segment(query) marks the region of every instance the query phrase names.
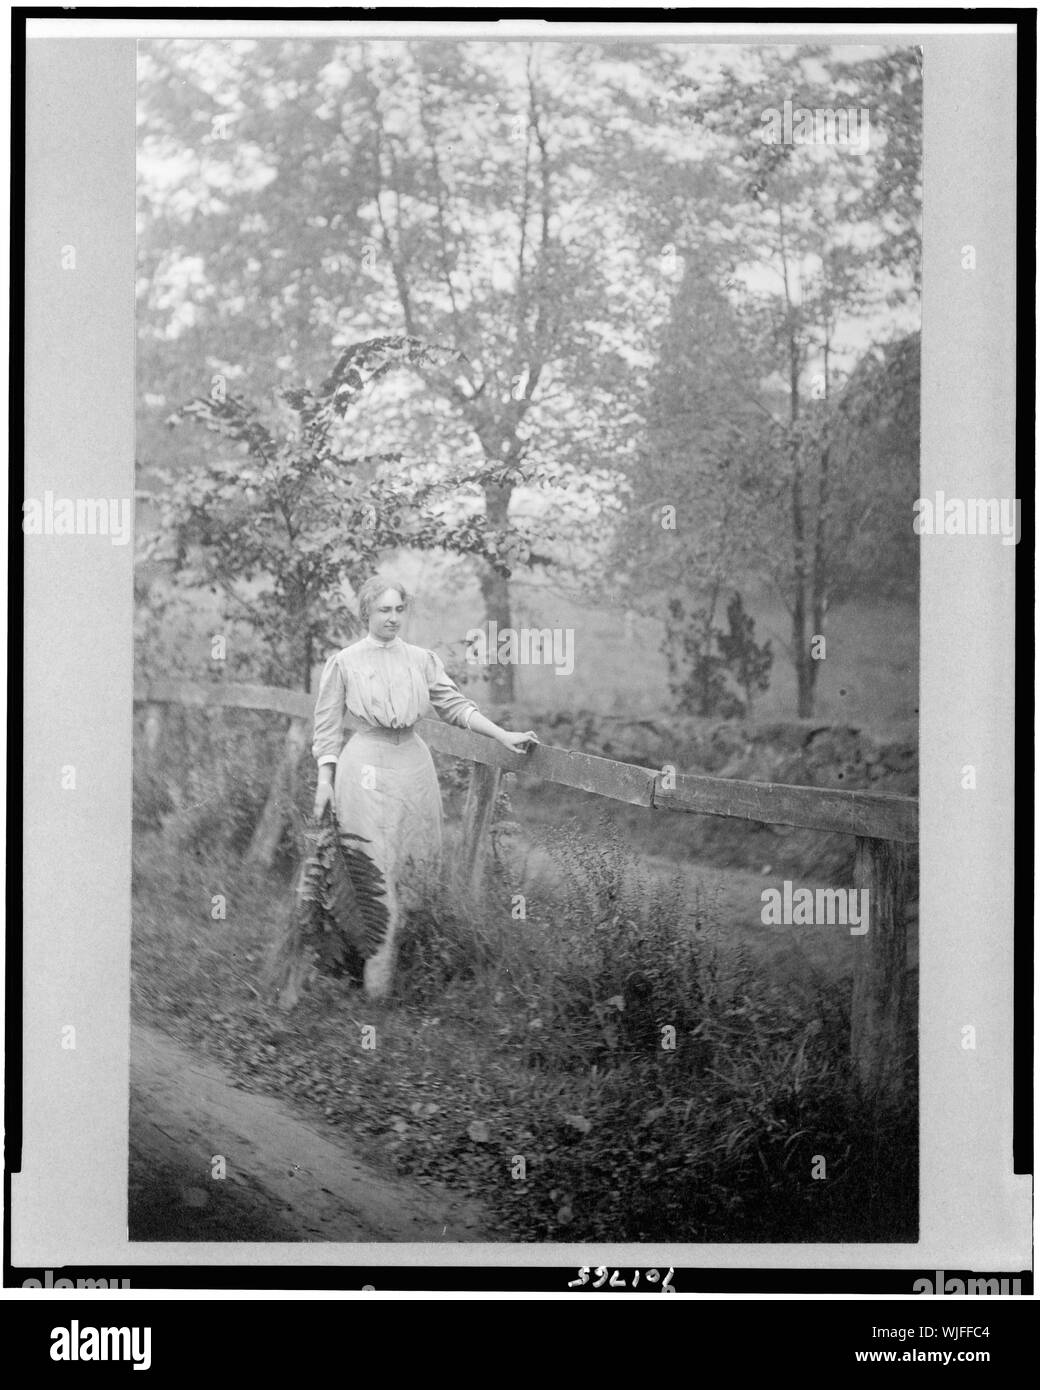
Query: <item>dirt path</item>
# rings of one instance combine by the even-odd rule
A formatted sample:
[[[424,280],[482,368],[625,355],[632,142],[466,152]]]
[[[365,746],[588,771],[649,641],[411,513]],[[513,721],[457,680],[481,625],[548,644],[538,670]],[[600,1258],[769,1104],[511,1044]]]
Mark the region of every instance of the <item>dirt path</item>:
[[[239,1090],[216,1064],[196,1057],[164,1034],[135,1021],[131,1035],[130,1236],[132,1240],[471,1242],[487,1238],[483,1215],[473,1204],[432,1186],[420,1187],[377,1173],[337,1137],[326,1136],[275,1099]],[[226,1176],[215,1177],[214,1157],[224,1157]]]

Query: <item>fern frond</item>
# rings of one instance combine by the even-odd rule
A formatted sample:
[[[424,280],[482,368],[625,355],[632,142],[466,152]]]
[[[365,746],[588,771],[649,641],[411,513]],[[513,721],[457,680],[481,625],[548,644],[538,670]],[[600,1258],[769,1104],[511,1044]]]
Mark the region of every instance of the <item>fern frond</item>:
[[[316,968],[324,973],[362,977],[364,961],[384,944],[389,923],[385,878],[364,848],[369,842],[362,837],[339,831],[331,811],[327,809],[317,827],[306,831],[307,852],[300,871],[292,914],[272,965],[272,975],[281,992],[283,1007],[293,1008],[308,970]]]
[[[384,876],[362,846],[370,843],[362,837],[339,831],[337,836],[331,876],[328,908],[341,934],[355,942],[360,955],[367,957],[377,952],[384,943],[389,923]]]

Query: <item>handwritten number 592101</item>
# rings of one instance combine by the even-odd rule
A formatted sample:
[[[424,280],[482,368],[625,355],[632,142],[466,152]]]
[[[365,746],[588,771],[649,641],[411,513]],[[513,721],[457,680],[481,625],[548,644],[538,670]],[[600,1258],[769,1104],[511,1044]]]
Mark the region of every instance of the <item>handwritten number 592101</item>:
[[[594,1280],[591,1285],[594,1290],[606,1286],[617,1288],[629,1288],[628,1282],[620,1277],[620,1271],[616,1269],[611,1273],[606,1266],[596,1267]],[[671,1284],[671,1280],[674,1274],[674,1268],[670,1267],[663,1279],[659,1271],[653,1268],[645,1272],[644,1281],[652,1286],[660,1283],[660,1292],[671,1293],[675,1291]],[[582,1287],[588,1284],[592,1273],[591,1267],[586,1266],[579,1270],[577,1279],[568,1282],[568,1287]],[[631,1287],[638,1287],[642,1271],[635,1270]]]

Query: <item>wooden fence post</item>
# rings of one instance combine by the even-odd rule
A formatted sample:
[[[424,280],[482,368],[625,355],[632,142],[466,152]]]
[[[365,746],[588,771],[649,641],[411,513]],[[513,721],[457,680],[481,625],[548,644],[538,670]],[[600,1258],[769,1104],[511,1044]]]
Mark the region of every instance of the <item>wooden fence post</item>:
[[[501,769],[486,764],[473,762],[462,818],[463,825],[460,867],[464,881],[474,896],[479,896],[483,882],[490,828],[501,777]]]
[[[910,848],[904,843],[857,837],[854,882],[856,888],[869,891],[869,931],[852,942],[855,952],[851,1020],[851,1056],[855,1086],[859,1095],[871,1104],[885,1109],[898,1104],[905,1090],[910,1042],[907,960],[907,912],[910,881]]]
[[[306,720],[294,718],[290,721],[281,758],[276,768],[269,795],[246,852],[246,860],[267,867],[271,866],[287,819],[293,790],[293,771],[306,742],[308,726]]]

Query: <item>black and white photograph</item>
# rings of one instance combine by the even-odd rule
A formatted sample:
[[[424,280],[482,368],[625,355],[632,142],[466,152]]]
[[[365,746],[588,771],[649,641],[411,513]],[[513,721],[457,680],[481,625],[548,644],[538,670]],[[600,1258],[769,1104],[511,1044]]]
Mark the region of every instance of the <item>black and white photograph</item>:
[[[1029,447],[1034,282],[1035,12],[953,16],[641,13],[205,10],[30,11],[13,23],[11,387],[24,599],[11,595],[10,786],[21,785],[20,913],[6,943],[5,1292],[25,1305],[19,1337],[42,1361],[124,1360],[139,1369],[276,1369],[273,1300],[285,1355],[326,1344],[328,1301],[603,1298],[712,1300],[705,1345],[750,1366],[789,1346],[818,1370],[864,1361],[1002,1361],[1003,1312],[1032,1298],[1034,957],[1029,918],[1033,701],[1015,623],[1035,555]],[[209,1315],[217,1350],[198,1354]]]
[[[952,514],[920,496],[922,99],[928,73],[919,44],[331,39],[141,39],[138,52],[132,995],[129,1232],[134,1241],[915,1242],[918,1233],[917,900],[919,535]],[[1014,527],[1014,512],[968,506],[960,527]]]

